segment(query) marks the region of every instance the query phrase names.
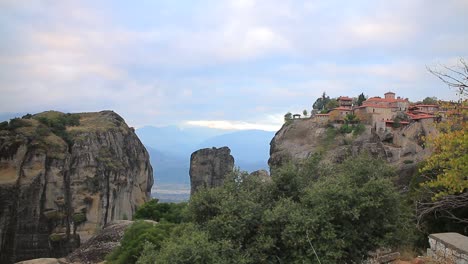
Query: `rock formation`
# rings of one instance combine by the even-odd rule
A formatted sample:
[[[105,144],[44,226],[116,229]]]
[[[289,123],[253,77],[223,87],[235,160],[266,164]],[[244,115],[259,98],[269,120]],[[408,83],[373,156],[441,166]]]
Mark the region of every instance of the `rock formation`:
[[[262,182],[270,182],[272,180],[268,172],[268,171],[261,169],[262,170],[258,170],[251,173],[250,174],[251,177],[257,177]]]
[[[153,182],[148,153],[132,129],[128,127],[120,116],[110,110],[97,113],[66,114],[51,111],[10,121],[8,125],[0,122],[0,263],[9,263],[20,260],[45,257],[61,257],[67,254],[81,242],[85,241],[104,225],[115,219],[131,219],[137,207],[148,200]]]
[[[65,258],[70,263],[99,263],[105,260],[106,255],[108,255],[112,250],[120,245],[125,231],[133,222],[128,220],[118,220],[110,223],[105,226],[101,231],[91,238],[85,243]],[[157,223],[152,221],[150,222]]]
[[[275,135],[270,144],[270,155],[269,164],[271,168],[275,168],[289,161],[297,162],[307,158],[314,153],[323,153],[325,162],[340,162],[350,155],[356,155],[362,152],[367,152],[374,156],[382,158],[395,166],[403,180],[416,171],[418,163],[425,159],[431,152],[423,146],[423,137],[437,132],[432,123],[423,121],[411,123],[408,127],[396,129],[389,128],[385,131],[378,133],[373,132],[371,126],[365,126],[364,131],[360,135],[346,134],[341,134],[338,130],[341,125],[329,125],[317,123],[310,119],[302,119],[300,120],[292,120],[284,125]]]
[[[213,187],[217,187],[222,185],[226,176],[233,171],[234,163],[234,158],[230,154],[231,150],[227,147],[223,147],[219,148],[209,148],[201,149],[191,154],[190,166],[191,192],[192,196],[199,188],[206,187],[210,188]]]

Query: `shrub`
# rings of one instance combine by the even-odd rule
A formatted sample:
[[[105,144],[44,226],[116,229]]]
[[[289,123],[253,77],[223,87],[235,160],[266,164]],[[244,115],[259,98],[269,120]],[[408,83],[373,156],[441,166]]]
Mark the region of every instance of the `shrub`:
[[[75,225],[79,225],[80,224],[86,222],[87,218],[86,219],[86,214],[84,213],[75,213],[74,215],[73,213],[72,219]]]
[[[353,135],[356,136],[362,134],[365,130],[365,126],[362,124],[356,124],[358,125],[354,125],[353,130]]]
[[[185,216],[184,215],[184,211],[188,205],[185,203],[159,203],[157,199],[152,199],[136,210],[134,217],[136,219],[148,219],[160,222],[180,223],[184,221]]]
[[[149,242],[153,245],[155,249],[159,249],[163,241],[169,237],[174,224],[165,223],[155,224],[142,221],[137,221],[130,226],[126,231],[121,241],[121,245],[113,250],[106,258],[107,262],[113,264],[131,264],[136,262],[143,249],[145,242]]]
[[[9,125],[9,129],[12,130],[16,129],[21,127],[30,126],[30,124],[24,120],[23,120],[20,118],[14,118],[10,120]]]
[[[347,125],[349,124],[345,124],[341,126],[339,130],[341,132],[339,133],[346,134],[351,133],[353,130],[353,126]]]
[[[5,122],[0,122],[0,130],[4,130],[8,129],[9,126],[8,121],[3,121]]]

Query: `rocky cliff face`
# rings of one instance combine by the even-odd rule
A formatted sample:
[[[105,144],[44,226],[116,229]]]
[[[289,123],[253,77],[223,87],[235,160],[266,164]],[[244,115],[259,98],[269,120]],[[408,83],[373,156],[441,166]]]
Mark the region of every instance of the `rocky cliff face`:
[[[191,192],[192,196],[199,188],[206,187],[208,188],[221,186],[223,183],[226,175],[233,171],[234,163],[234,158],[230,154],[231,150],[227,147],[220,148],[205,148],[192,153],[190,162],[190,166]]]
[[[131,219],[136,207],[148,200],[153,182],[148,153],[131,128],[127,126],[122,118],[112,111],[103,111],[98,113],[64,114],[57,112],[48,112],[0,124],[0,263],[8,263],[25,259],[45,257],[61,257],[86,240],[107,223],[116,219]]]
[[[270,155],[269,164],[271,168],[275,168],[289,161],[297,162],[307,158],[314,153],[323,153],[324,157],[323,162],[342,162],[347,156],[356,155],[362,152],[367,152],[374,156],[382,158],[386,160],[397,168],[403,181],[405,177],[414,173],[417,168],[417,164],[429,155],[430,151],[423,146],[423,137],[436,132],[436,130],[431,122],[424,121],[412,123],[407,127],[395,129],[389,128],[385,131],[379,133],[373,132],[371,126],[365,126],[363,132],[358,135],[348,134],[340,134],[339,129],[340,125],[333,126],[316,123],[309,119],[301,119],[299,120],[293,120],[289,123],[284,125],[276,134],[270,144]]]

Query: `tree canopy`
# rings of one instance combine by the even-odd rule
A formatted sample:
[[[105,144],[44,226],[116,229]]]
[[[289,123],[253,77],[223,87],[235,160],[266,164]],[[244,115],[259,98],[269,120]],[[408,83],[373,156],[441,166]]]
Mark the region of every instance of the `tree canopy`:
[[[377,160],[367,155],[347,159],[341,164],[326,166],[320,165],[320,155],[314,155],[300,165],[288,164],[273,171],[272,181],[263,181],[244,172],[236,171],[230,175],[223,187],[201,190],[192,197],[188,206],[189,223],[180,224],[160,246],[145,245],[137,262],[142,264],[151,263],[318,263],[318,259],[323,263],[359,262],[366,256],[368,251],[383,246],[389,246],[404,243],[411,233],[409,225],[410,213],[390,180],[395,174],[394,169],[381,160]]]

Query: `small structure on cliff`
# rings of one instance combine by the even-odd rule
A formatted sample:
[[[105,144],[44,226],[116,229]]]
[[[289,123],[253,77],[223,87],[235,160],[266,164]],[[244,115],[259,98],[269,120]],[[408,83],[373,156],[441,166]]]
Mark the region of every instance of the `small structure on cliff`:
[[[233,171],[234,165],[234,157],[230,154],[231,150],[227,147],[215,148],[211,148],[201,149],[192,153],[190,161],[190,171],[189,171],[191,183],[191,196],[200,188],[209,188],[221,186],[224,182],[226,176]]]

